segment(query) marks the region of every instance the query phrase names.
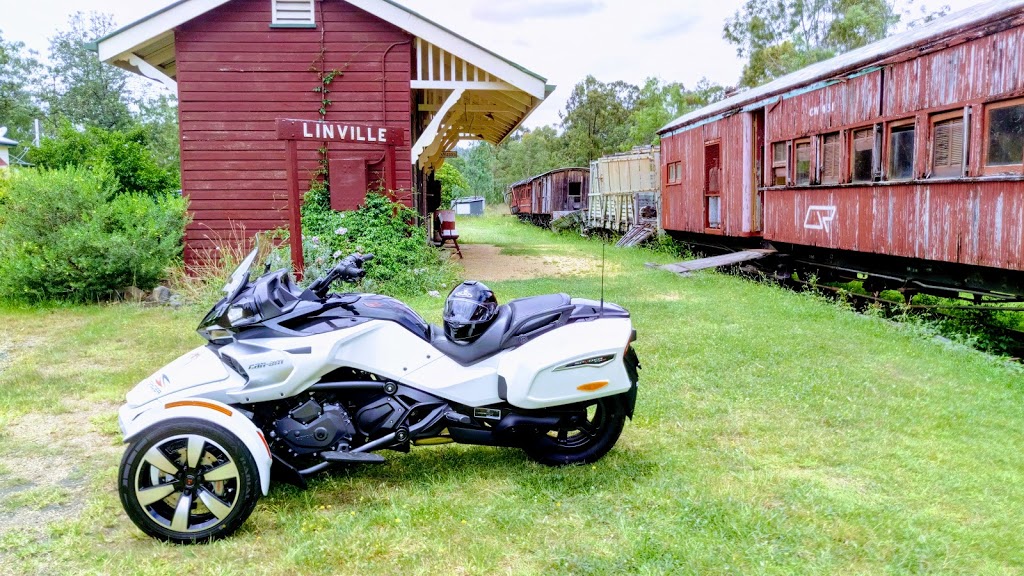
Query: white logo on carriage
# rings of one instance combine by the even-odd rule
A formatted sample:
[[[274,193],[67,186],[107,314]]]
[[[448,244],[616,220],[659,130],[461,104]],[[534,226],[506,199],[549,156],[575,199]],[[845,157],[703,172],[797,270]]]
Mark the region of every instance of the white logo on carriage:
[[[823,230],[827,233],[831,233],[831,224],[835,218],[837,211],[836,206],[810,206],[805,217],[804,228],[814,230]]]

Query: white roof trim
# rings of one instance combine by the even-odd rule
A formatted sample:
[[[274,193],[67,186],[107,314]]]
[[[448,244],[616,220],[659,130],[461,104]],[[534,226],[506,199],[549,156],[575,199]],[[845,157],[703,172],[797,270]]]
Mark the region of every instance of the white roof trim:
[[[226,3],[231,0],[185,0],[132,24],[97,42],[97,50],[100,61],[111,63],[118,59],[127,60],[130,54],[138,47],[158,38],[176,27]]]
[[[490,52],[418,15],[392,3],[380,0],[343,0],[400,28],[473,64],[511,84],[517,88],[541,100],[545,98],[545,80],[525,72]]]
[[[387,0],[343,0],[471,63],[539,100],[544,100],[547,95],[545,79],[530,73],[493,53],[405,8]],[[101,61],[111,63],[117,60],[128,60],[138,48],[172,32],[174,28],[226,3],[231,0],[182,0],[177,3],[123,28],[97,41],[97,51]]]

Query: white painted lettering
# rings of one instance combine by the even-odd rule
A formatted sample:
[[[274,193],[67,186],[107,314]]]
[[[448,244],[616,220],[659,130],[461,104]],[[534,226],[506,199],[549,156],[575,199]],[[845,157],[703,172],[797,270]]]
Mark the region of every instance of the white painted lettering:
[[[360,141],[364,141],[366,140],[362,133],[362,128],[358,126],[357,125],[355,135],[356,133],[356,140]]]
[[[306,138],[311,138],[313,135],[309,132],[309,128],[308,124],[304,122],[302,125],[303,127],[303,137]]]
[[[325,124],[323,127],[323,139],[334,139],[334,126]]]
[[[373,136],[373,132],[372,131],[368,126],[367,131],[367,141],[370,142],[376,142],[376,140]]]
[[[345,126],[339,125],[339,133],[338,135],[339,139],[345,139],[348,133],[349,127],[350,126]]]
[[[382,142],[386,141],[387,137],[387,130],[384,128],[379,128],[378,131],[378,141]]]

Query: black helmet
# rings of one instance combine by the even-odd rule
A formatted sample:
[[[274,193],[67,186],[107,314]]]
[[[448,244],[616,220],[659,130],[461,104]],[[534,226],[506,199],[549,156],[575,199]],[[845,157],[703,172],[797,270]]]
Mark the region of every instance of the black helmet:
[[[452,341],[462,343],[470,343],[478,337],[490,326],[497,314],[498,304],[494,294],[486,285],[476,281],[466,281],[454,288],[447,298],[443,315],[445,334]]]

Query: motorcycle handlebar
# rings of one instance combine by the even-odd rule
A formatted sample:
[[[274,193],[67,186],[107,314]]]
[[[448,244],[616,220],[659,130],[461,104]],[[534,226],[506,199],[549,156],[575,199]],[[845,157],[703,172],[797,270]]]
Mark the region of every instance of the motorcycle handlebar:
[[[324,276],[318,279],[311,284],[309,288],[312,291],[320,298],[324,298],[331,285],[337,280],[352,281],[356,281],[365,276],[365,271],[362,267],[365,263],[374,259],[374,253],[362,255],[358,253],[353,253],[343,259]]]

